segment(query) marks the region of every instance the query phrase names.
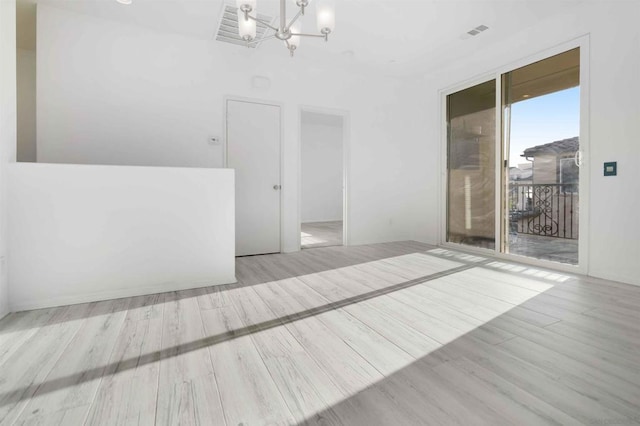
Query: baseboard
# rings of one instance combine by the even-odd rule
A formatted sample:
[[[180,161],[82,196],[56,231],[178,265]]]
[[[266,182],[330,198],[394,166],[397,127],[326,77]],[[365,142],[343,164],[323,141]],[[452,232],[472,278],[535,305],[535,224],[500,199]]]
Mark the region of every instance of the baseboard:
[[[595,272],[589,271],[588,276],[599,279],[616,282],[624,284],[636,286],[640,286],[640,283],[637,276],[629,276],[608,272]]]
[[[36,299],[10,304],[10,312],[17,312],[29,310],[48,308],[70,305],[124,298],[191,289],[236,283],[238,279],[234,276],[225,279],[209,280],[204,280],[195,282],[179,283],[168,283],[136,288],[97,292],[87,294],[79,295],[64,296],[42,300]]]
[[[336,219],[315,220],[307,220],[300,222],[303,224],[319,223],[326,222],[336,222],[343,221],[343,219],[341,218],[338,218]]]

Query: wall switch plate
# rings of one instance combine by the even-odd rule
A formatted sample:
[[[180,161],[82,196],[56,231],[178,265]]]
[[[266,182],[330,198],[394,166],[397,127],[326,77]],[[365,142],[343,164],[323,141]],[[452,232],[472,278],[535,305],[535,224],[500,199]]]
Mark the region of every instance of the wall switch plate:
[[[616,176],[617,174],[617,162],[605,162],[604,165],[604,176]]]

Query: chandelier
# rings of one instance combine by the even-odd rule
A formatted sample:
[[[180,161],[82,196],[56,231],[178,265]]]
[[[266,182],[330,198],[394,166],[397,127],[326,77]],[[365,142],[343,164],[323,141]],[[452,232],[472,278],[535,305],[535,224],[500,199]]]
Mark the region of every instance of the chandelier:
[[[236,0],[238,11],[238,22],[239,36],[249,45],[271,39],[282,40],[292,56],[299,45],[302,37],[312,37],[323,38],[328,42],[328,37],[335,27],[335,12],[332,0],[316,0],[317,27],[319,34],[303,33],[300,18],[305,15],[305,11],[309,4],[310,0],[280,0],[280,21],[278,27],[257,18],[256,7],[256,0]],[[257,21],[275,32],[271,35],[256,41],[256,26]],[[286,11],[286,4],[294,1],[299,10],[292,19],[287,22]]]

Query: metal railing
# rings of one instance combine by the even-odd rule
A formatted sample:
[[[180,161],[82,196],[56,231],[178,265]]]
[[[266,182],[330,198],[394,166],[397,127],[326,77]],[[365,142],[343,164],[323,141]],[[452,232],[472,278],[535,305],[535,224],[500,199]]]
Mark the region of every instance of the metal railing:
[[[526,234],[569,239],[578,239],[578,184],[526,184],[510,183],[508,197],[510,234]]]

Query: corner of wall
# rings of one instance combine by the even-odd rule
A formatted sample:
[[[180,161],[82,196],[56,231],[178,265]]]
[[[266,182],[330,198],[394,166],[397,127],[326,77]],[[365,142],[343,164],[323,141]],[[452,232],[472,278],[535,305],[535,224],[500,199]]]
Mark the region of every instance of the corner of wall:
[[[16,145],[17,108],[16,102],[16,0],[2,0],[0,4],[0,61],[3,65],[0,69],[0,318],[9,313],[9,286],[7,268],[7,233],[8,229],[7,220],[7,166],[9,162],[15,161]]]

